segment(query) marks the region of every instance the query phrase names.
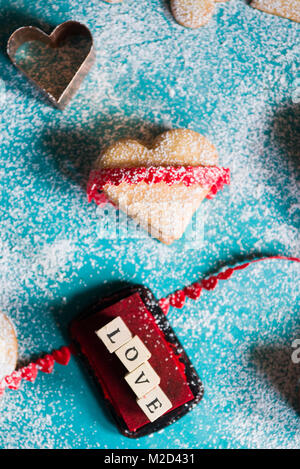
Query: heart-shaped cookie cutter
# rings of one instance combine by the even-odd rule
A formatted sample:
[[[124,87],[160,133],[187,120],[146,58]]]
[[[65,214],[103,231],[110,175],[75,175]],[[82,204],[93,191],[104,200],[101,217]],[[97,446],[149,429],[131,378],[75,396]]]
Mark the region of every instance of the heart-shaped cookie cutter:
[[[38,28],[33,26],[25,26],[20,28],[13,32],[8,41],[7,46],[7,54],[14,65],[32,82],[36,85],[57,108],[63,109],[78,89],[83,79],[89,71],[95,59],[95,54],[92,35],[90,31],[84,24],[70,20],[59,25],[54,29],[50,35]],[[63,40],[71,36],[85,36],[90,42],[90,47],[85,58],[63,91],[58,93],[56,96],[44,87],[43,87],[22,68],[18,63],[15,57],[18,50],[23,44],[32,41],[39,41],[53,48],[58,48]]]

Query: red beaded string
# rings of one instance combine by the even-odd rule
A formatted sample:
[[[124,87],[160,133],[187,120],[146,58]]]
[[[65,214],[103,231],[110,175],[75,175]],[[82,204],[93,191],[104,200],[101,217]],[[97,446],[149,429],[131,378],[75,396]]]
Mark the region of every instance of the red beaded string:
[[[240,270],[247,268],[250,264],[263,261],[275,259],[280,260],[284,260],[296,262],[300,262],[300,258],[281,256],[272,256],[268,257],[260,258],[249,261],[246,263],[235,266],[222,271],[216,275],[214,275],[188,286],[176,291],[165,298],[160,299],[159,302],[161,308],[166,315],[169,310],[170,306],[178,308],[182,308],[184,305],[187,298],[191,299],[196,300],[200,297],[202,290],[211,290],[215,289],[219,280],[226,280],[230,278],[235,271]]]
[[[36,379],[37,375],[39,371],[50,374],[53,370],[55,362],[65,366],[69,363],[71,356],[74,352],[72,345],[68,346],[64,346],[59,349],[55,350],[50,354],[47,354],[41,358],[37,359],[35,362],[31,362],[27,365],[22,367],[15,371],[11,374],[3,378],[0,382],[0,397],[4,392],[6,388],[14,390],[18,390],[21,384],[22,380],[28,381],[34,383]]]
[[[187,298],[195,300],[200,297],[202,290],[211,290],[215,289],[219,280],[226,280],[230,278],[235,271],[241,270],[246,268],[251,264],[258,262],[269,260],[284,260],[296,262],[300,262],[300,258],[283,256],[272,256],[250,260],[246,263],[231,267],[217,274],[185,287],[159,300],[160,307],[166,315],[171,307],[182,308]],[[46,373],[52,373],[55,362],[65,366],[69,363],[71,356],[74,352],[73,346],[71,345],[62,347],[42,357],[15,371],[10,375],[7,376],[0,381],[0,396],[3,394],[6,388],[14,390],[18,390],[21,384],[22,380],[28,381],[34,383],[39,371]]]

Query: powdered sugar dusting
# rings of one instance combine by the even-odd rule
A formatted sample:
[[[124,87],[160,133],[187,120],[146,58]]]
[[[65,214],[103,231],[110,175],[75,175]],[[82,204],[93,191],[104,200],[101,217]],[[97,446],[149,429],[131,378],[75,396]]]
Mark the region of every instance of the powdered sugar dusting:
[[[145,284],[160,298],[215,271],[221,265],[241,260],[253,253],[300,255],[297,133],[299,114],[297,70],[299,27],[296,23],[262,13],[240,0],[218,3],[216,12],[204,28],[189,30],[178,25],[162,0],[127,0],[114,6],[97,0],[50,2],[10,1],[0,0],[1,37],[3,41],[15,27],[40,21],[45,31],[69,18],[84,22],[93,32],[98,60],[68,108],[62,113],[45,103],[38,92],[20,76],[1,53],[0,110],[0,175],[2,192],[0,226],[0,310],[10,316],[17,327],[21,361],[69,342],[68,323],[83,307],[127,282]],[[133,441],[119,435],[83,366],[74,357],[67,368],[57,365],[52,375],[39,374],[35,384],[23,383],[19,392],[7,390],[0,406],[0,447],[44,448],[229,447],[299,447],[299,419],[296,408],[297,368],[290,368],[291,342],[300,335],[297,305],[299,301],[299,267],[277,261],[263,266],[256,265],[221,285],[213,293],[205,292],[197,302],[188,301],[183,310],[170,310],[170,321],[204,382],[205,398],[191,413],[159,434]],[[232,175],[231,185],[212,201],[206,201],[198,214],[205,218],[204,239],[182,240],[168,247],[146,236],[142,238],[114,237],[115,208],[111,207],[106,216],[86,200],[86,186],[90,170],[102,150],[124,136],[150,142],[164,130],[179,127],[192,129],[206,136],[217,148],[220,166],[229,167]],[[106,238],[100,236],[100,228],[107,223]],[[129,234],[134,232],[134,224],[129,221]]]

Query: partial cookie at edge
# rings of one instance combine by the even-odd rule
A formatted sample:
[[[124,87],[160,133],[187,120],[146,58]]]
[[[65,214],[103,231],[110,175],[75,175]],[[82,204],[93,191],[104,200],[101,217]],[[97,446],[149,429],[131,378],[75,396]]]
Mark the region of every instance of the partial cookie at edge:
[[[18,355],[18,345],[15,331],[13,326],[11,322],[7,317],[7,316],[0,312],[0,380],[14,371],[16,367]]]

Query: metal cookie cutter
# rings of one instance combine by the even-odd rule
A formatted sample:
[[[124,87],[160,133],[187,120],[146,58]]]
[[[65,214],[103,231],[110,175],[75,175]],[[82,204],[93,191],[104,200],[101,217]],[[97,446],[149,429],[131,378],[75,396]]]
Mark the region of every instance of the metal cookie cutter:
[[[93,44],[93,38],[89,29],[84,25],[75,21],[66,21],[55,28],[51,34],[49,35],[37,27],[29,26],[22,27],[13,32],[8,41],[7,46],[7,52],[10,59],[15,66],[32,82],[36,85],[57,108],[63,109],[78,89],[83,79],[89,71],[95,59],[95,54]],[[87,38],[89,42],[89,47],[86,55],[79,67],[72,76],[64,88],[56,91],[47,89],[47,86],[43,86],[28,73],[19,65],[16,59],[16,54],[19,48],[24,44],[31,41],[38,41],[47,45],[51,48],[59,48],[63,41],[72,36],[83,36]],[[67,62],[62,64],[65,68],[69,67]]]

